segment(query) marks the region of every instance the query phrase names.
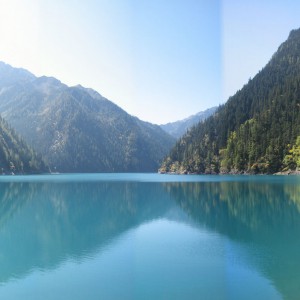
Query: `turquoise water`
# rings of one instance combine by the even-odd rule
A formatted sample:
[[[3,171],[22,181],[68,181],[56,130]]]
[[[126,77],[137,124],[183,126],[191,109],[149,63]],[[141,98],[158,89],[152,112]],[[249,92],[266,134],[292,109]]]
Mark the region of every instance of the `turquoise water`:
[[[300,299],[300,176],[184,176],[149,174],[75,174],[71,175],[22,176],[0,177],[0,299],[7,299],[143,299]]]

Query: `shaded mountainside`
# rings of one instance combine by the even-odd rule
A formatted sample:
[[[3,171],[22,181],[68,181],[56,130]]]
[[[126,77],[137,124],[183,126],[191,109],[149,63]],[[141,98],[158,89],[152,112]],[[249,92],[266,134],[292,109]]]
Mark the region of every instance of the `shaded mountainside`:
[[[14,173],[19,174],[28,173],[26,174],[35,173],[41,173],[48,172],[48,168],[42,159],[41,156],[36,154],[8,125],[0,116],[0,174],[9,174]]]
[[[179,138],[187,132],[187,130],[198,123],[203,121],[209,117],[216,111],[217,107],[213,107],[203,111],[202,111],[196,114],[182,120],[165,124],[160,125],[161,128],[168,133],[177,139]]]
[[[35,149],[40,152],[49,164],[53,171],[66,172],[147,172],[157,170],[159,164],[174,144],[175,140],[158,126],[140,120],[128,114],[122,109],[93,90],[84,88],[82,86],[68,87],[56,79],[43,76],[38,78],[25,70],[13,68],[0,62],[0,111],[2,115],[21,136]]]
[[[266,66],[240,90],[223,105],[219,107],[215,114],[202,123],[194,127],[179,140],[164,161],[159,171],[163,172],[217,173],[224,172],[241,173],[245,172],[256,173],[274,173],[281,170],[296,169],[300,167],[300,42],[300,29],[291,32],[287,41],[282,44]]]

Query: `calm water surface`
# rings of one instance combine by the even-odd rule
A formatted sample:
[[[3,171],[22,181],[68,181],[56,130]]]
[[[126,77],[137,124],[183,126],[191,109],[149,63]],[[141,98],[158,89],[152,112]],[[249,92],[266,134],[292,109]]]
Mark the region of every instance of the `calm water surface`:
[[[60,175],[0,177],[0,299],[73,299],[268,299],[300,299],[300,176],[181,176],[150,174],[77,174],[73,175]]]

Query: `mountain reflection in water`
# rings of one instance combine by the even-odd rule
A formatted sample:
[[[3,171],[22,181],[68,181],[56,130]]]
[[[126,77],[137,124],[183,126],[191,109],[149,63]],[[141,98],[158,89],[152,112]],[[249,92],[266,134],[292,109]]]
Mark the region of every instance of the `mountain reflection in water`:
[[[11,280],[24,278],[34,270],[53,270],[69,259],[81,261],[92,257],[110,245],[114,240],[128,231],[153,220],[167,219],[186,224],[198,230],[204,229],[220,234],[241,245],[243,261],[269,280],[285,299],[297,299],[300,293],[300,187],[298,179],[270,180],[264,177],[260,180],[240,180],[238,176],[234,180],[206,182],[138,182],[131,181],[57,182],[0,182],[0,284],[2,285]]]
[[[300,293],[300,180],[292,178],[293,183],[281,184],[277,181],[269,183],[264,180],[228,182],[180,183],[166,184],[166,188],[176,203],[196,222],[200,225],[216,231],[227,236],[232,240],[244,245],[248,253],[247,258],[248,262],[270,279],[283,296],[289,299],[299,299]]]
[[[76,183],[1,183],[0,216],[0,281],[6,281],[12,276],[19,277],[33,269],[52,268],[67,258],[83,258],[105,246],[113,239],[127,230],[152,219],[161,217],[169,208],[171,204],[168,197],[160,198],[155,197],[162,194],[167,196],[162,185],[158,184],[118,183]]]

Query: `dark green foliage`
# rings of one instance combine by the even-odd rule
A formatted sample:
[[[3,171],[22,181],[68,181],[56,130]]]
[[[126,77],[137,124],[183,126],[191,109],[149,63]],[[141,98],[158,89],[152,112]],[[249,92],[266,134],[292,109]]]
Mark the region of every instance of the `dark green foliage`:
[[[41,157],[41,156],[36,154],[8,125],[0,116],[0,174],[22,174],[48,172],[48,169]]]
[[[238,172],[263,173],[275,173],[283,168],[283,160],[289,149],[289,145],[295,144],[297,136],[300,135],[300,30],[295,30],[290,33],[288,40],[281,45],[268,64],[251,80],[239,91],[217,110],[217,112],[203,123],[196,126],[180,139],[162,164],[161,171],[167,171],[201,173]]]
[[[42,77],[38,78],[4,64],[0,65],[0,111],[3,116],[28,143],[37,151],[41,153],[53,171],[62,172],[145,172],[156,171],[163,158],[175,143],[174,139],[162,130],[159,126],[148,123],[131,116],[114,104],[93,90],[84,88],[80,86],[68,87],[54,78]]]

